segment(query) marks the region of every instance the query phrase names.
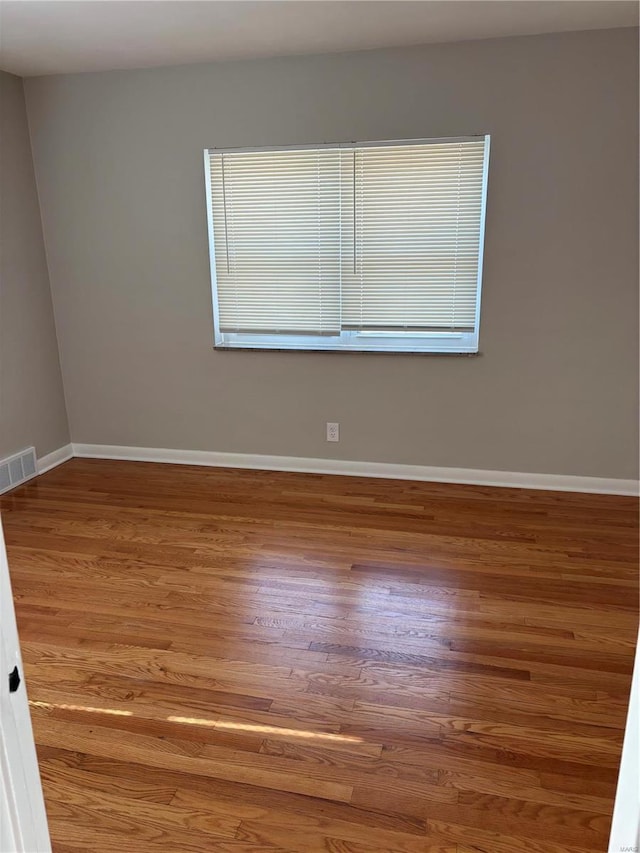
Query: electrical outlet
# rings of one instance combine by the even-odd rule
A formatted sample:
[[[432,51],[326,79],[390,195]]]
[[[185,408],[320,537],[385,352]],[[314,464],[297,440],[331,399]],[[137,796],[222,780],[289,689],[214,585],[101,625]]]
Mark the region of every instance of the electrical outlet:
[[[329,442],[339,442],[339,423],[326,423],[326,440]]]

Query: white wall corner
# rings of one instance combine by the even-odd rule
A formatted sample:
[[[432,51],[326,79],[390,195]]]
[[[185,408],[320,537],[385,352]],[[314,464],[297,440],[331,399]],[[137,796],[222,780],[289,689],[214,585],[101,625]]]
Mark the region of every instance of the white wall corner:
[[[451,468],[329,459],[170,449],[86,444],[73,443],[73,455],[79,457],[123,460],[281,471],[424,481],[546,490],[635,496],[639,494],[638,480],[613,479],[579,476]]]
[[[37,459],[37,470],[38,476],[67,461],[74,456],[73,447],[71,443],[57,449],[46,455]]]

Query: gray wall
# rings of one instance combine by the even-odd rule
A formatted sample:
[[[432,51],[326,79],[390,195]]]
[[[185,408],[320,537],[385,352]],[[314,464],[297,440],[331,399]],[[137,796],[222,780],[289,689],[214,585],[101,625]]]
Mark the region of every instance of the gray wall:
[[[0,459],[33,444],[39,457],[69,443],[69,434],[50,291],[25,106],[22,79],[0,71]]]
[[[637,31],[611,30],[322,56],[289,58],[30,79],[26,87],[73,441],[80,442],[340,458],[444,466],[629,478],[637,476],[638,305],[637,300]],[[213,346],[202,155],[203,147],[447,136],[483,132],[492,134],[480,358],[397,355],[215,352]],[[341,422],[341,443],[324,443],[324,422]]]

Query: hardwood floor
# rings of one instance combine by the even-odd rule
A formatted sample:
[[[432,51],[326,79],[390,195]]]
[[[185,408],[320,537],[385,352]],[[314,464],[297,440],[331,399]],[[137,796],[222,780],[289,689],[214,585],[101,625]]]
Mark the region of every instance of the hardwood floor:
[[[574,853],[606,850],[623,735],[638,619],[638,504],[634,498],[75,459],[0,499],[42,778],[54,851],[165,851],[391,853]]]

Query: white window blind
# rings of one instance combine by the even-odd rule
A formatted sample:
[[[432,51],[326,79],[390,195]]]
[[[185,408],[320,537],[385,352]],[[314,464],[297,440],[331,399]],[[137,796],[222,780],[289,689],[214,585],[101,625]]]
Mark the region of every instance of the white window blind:
[[[388,349],[475,351],[477,342],[488,151],[488,136],[462,139],[363,144],[272,150],[205,151],[217,345],[303,348]]]
[[[219,319],[221,331],[300,335],[337,334],[340,329],[340,236],[341,214],[339,150],[320,149],[221,154],[211,152],[210,159],[215,247]]]

